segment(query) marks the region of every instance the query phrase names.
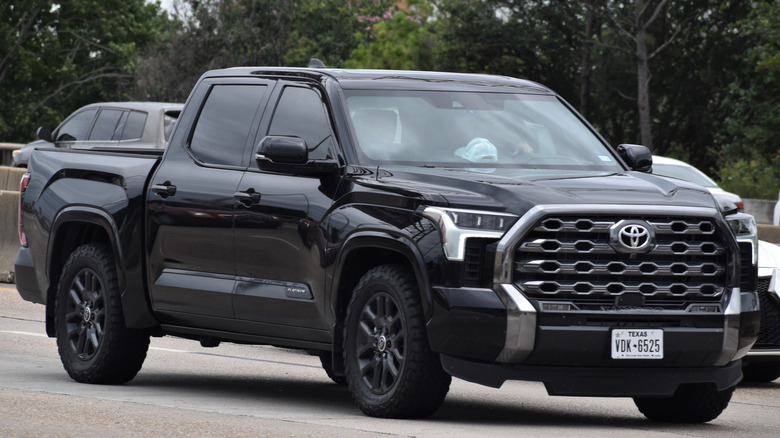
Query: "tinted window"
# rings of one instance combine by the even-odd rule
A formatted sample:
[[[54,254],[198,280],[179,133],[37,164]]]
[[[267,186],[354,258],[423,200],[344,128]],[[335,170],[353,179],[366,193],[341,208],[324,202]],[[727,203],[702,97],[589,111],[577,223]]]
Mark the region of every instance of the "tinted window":
[[[112,140],[120,140],[129,115],[131,111],[123,111],[122,115],[112,136]]]
[[[86,140],[88,132],[97,111],[97,109],[90,109],[79,112],[61,126],[57,134],[57,141],[67,141]]]
[[[118,123],[123,113],[121,110],[104,109],[99,112],[96,122],[89,137],[89,140],[111,140],[118,125]]]
[[[120,140],[126,140],[141,139],[147,119],[147,113],[138,111],[132,111],[127,120]]]
[[[191,150],[198,159],[206,163],[226,165],[241,165],[248,135],[250,131],[255,114],[266,90],[266,86],[250,85],[218,85],[213,87],[204,105],[194,130],[190,144]]]
[[[164,135],[166,143],[170,138],[170,136],[177,121],[178,117],[180,113],[179,111],[167,111],[164,116]]]
[[[268,135],[296,136],[304,139],[309,149],[309,159],[323,159],[329,157],[329,148],[332,137],[332,133],[325,105],[317,92],[311,88],[287,87],[284,91],[275,112]]]
[[[567,176],[597,173],[612,173],[621,171],[622,167],[611,151],[588,125],[555,96],[505,92],[372,90],[345,90],[347,107],[359,148],[360,158],[366,162],[388,161],[415,166],[457,168],[476,172],[493,173],[509,176],[543,175],[547,177],[561,174],[560,170],[567,170]]]

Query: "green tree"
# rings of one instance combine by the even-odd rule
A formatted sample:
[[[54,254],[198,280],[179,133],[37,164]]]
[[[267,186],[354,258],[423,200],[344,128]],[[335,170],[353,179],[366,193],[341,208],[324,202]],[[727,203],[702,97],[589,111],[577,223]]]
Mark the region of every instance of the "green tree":
[[[362,43],[352,52],[351,57],[345,65],[350,68],[369,68],[411,70],[428,70],[433,68],[433,53],[436,42],[429,22],[429,18],[432,12],[432,7],[428,2],[420,1],[407,1],[403,10],[397,6],[390,6],[380,15],[362,15],[357,18],[363,25]]]
[[[124,100],[131,81],[137,51],[153,39],[164,17],[157,4],[148,4],[143,0],[67,0],[54,3],[41,1],[22,0],[4,3],[0,10],[0,98],[4,102],[0,114],[0,137],[5,141],[25,142],[31,140],[38,125],[55,125],[79,106],[101,100]]]
[[[581,59],[581,42],[585,24],[580,20],[584,15],[584,6],[579,2],[536,0],[437,0],[436,5],[440,24],[437,32],[439,44],[436,56],[438,69],[465,72],[480,72],[524,78],[540,82],[562,94],[568,101],[576,101],[579,95],[577,86],[578,68],[577,60]]]
[[[358,20],[358,5],[349,2],[326,0],[301,1],[295,13],[295,25],[288,39],[288,48],[284,58],[285,65],[292,66],[307,66],[311,58],[321,59],[328,67],[343,67],[358,43],[361,24]]]
[[[755,3],[749,14],[730,28],[731,33],[740,35],[743,49],[734,58],[730,68],[734,73],[728,77],[732,80],[724,87],[715,110],[721,122],[715,137],[715,150],[722,158],[724,164],[719,182],[728,190],[732,190],[745,196],[776,200],[777,191],[780,186],[780,144],[778,140],[780,136],[780,28],[776,25],[780,19],[780,1],[769,0]]]
[[[284,0],[209,0],[191,1],[177,0],[174,5],[176,12],[164,29],[155,43],[147,47],[138,63],[135,73],[136,88],[133,93],[134,98],[142,100],[184,101],[198,78],[207,70],[246,65],[283,65],[289,35],[292,31],[297,3]]]

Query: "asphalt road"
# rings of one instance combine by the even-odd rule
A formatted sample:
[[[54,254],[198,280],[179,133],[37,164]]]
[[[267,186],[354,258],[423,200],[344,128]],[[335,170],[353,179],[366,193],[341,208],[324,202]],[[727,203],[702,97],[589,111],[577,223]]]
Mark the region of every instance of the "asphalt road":
[[[0,284],[0,437],[265,437],[368,437],[391,436],[422,437],[582,437],[691,437],[780,436],[780,380],[768,384],[740,386],[726,411],[716,421],[699,425],[658,424],[645,419],[628,399],[549,397],[539,382],[510,382],[497,390],[455,380],[446,401],[435,415],[425,420],[385,420],[366,417],[359,412],[345,388],[332,383],[320,367],[318,358],[301,352],[270,347],[226,344],[208,350],[196,342],[169,337],[153,339],[144,367],[132,382],[119,386],[81,385],[69,379],[58,359],[55,340],[44,336],[43,306],[22,301],[11,284]]]

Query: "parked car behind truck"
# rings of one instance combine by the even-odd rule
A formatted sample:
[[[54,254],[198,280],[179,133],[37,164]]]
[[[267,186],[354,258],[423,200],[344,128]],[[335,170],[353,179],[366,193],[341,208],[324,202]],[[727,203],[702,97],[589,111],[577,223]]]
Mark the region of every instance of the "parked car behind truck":
[[[688,163],[672,158],[654,155],[653,158],[653,169],[652,173],[661,176],[674,178],[695,183],[705,188],[715,196],[725,199],[737,205],[739,211],[744,211],[744,203],[739,195],[723,190],[719,185],[703,172]]]
[[[769,242],[759,241],[759,258],[757,290],[760,302],[761,318],[761,327],[757,341],[743,360],[743,366],[744,380],[752,382],[768,382],[780,378],[780,247]]]
[[[38,131],[39,140],[27,144],[13,154],[12,167],[27,167],[30,156],[35,148],[63,148],[86,149],[101,147],[140,148],[164,148],[169,138],[183,105],[178,103],[146,102],[107,102],[87,105],[77,110],[55,129],[41,127]]]
[[[38,150],[32,159],[21,202],[22,247],[16,261],[17,289],[25,300],[46,304],[46,332],[56,340],[67,374],[81,383],[125,383],[143,366],[150,336],[172,335],[198,340],[206,348],[225,342],[265,344],[319,351],[325,369],[335,382],[347,383],[359,408],[368,415],[393,418],[424,417],[435,412],[446,396],[452,376],[495,387],[510,379],[543,381],[550,395],[630,396],[647,418],[701,423],[718,417],[742,376],[740,360],[757,339],[759,311],[756,292],[756,223],[731,205],[719,205],[701,186],[676,184],[648,173],[653,162],[647,148],[630,144],[612,148],[561,98],[540,84],[504,77],[426,72],[272,68],[236,68],[209,72],[195,85],[164,154],[114,151]]]
[[[780,375],[780,287],[777,283],[780,278],[780,247],[768,242],[758,241],[758,272],[757,291],[761,305],[761,327],[757,342],[743,360],[743,368],[744,380],[750,382],[766,382],[776,380]],[[704,187],[716,197],[735,203],[741,212],[745,205],[738,195],[723,190],[710,178],[702,172],[689,164],[672,158],[653,156],[653,174],[695,183]]]

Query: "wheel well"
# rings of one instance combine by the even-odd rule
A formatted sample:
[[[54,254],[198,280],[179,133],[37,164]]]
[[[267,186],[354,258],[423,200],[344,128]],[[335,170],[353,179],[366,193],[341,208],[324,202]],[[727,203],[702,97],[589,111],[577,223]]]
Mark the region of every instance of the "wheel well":
[[[388,264],[396,264],[407,265],[416,273],[414,267],[409,259],[400,252],[390,249],[372,246],[352,250],[341,265],[342,269],[339,277],[339,283],[336,290],[337,295],[334,309],[336,318],[334,330],[333,347],[333,371],[338,375],[344,375],[343,346],[343,330],[348,306],[354,289],[362,277],[371,269],[377,266]]]
[[[111,243],[108,232],[102,227],[94,223],[82,222],[69,222],[59,226],[50,250],[49,271],[49,287],[47,292],[46,321],[47,334],[51,336],[55,335],[54,318],[54,307],[59,280],[63,267],[71,253],[80,246],[87,243]]]

